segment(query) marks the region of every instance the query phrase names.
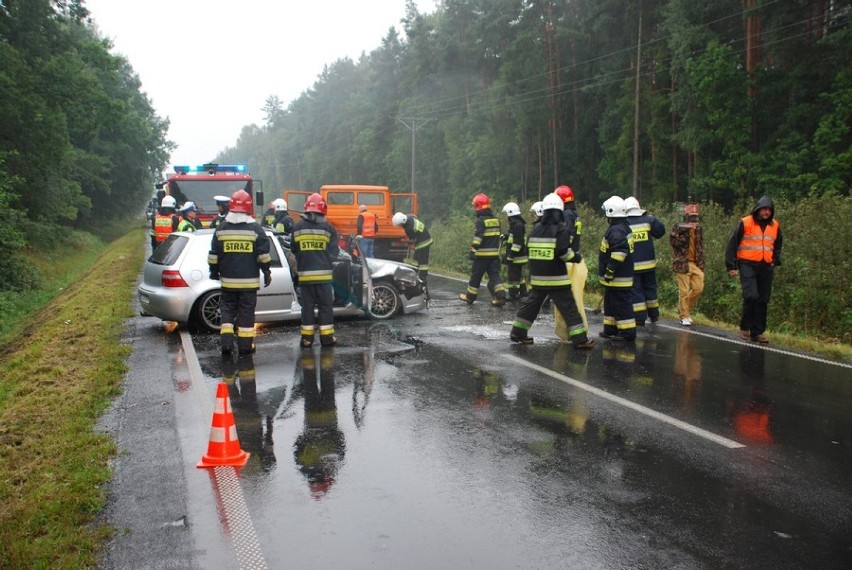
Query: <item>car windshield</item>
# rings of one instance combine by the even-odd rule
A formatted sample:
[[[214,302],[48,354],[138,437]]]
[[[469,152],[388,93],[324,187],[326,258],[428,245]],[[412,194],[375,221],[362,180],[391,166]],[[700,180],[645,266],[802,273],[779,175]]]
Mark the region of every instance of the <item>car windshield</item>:
[[[155,248],[148,261],[159,265],[172,265],[176,262],[183,250],[189,242],[189,237],[172,234],[161,244]]]
[[[219,195],[230,196],[237,190],[242,189],[250,192],[247,180],[211,180],[202,178],[198,180],[183,180],[171,182],[172,193],[178,197],[181,204],[187,201],[193,201],[200,213],[217,213],[214,196]]]

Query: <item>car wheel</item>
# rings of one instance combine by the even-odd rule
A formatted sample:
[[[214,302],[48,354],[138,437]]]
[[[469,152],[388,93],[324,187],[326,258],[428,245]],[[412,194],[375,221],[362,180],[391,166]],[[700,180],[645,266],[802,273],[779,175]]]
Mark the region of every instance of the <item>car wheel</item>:
[[[194,317],[195,324],[200,328],[209,332],[218,332],[221,327],[221,315],[220,310],[221,290],[212,290],[202,295],[195,306]]]
[[[392,284],[382,281],[373,283],[372,292],[372,301],[369,313],[371,318],[379,320],[388,319],[395,315],[400,310],[401,302],[398,292]]]

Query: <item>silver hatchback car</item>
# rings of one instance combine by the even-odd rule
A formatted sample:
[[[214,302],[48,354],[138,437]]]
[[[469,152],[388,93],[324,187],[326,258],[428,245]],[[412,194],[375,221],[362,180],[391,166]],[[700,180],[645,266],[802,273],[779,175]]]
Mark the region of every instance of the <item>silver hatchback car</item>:
[[[186,325],[193,329],[218,331],[220,327],[220,282],[209,279],[207,259],[214,230],[201,230],[196,232],[175,232],[156,248],[144,265],[143,278],[137,290],[142,313]],[[360,259],[358,243],[354,241],[348,251],[341,250],[340,256],[333,266],[335,299],[334,308],[335,316],[367,316],[374,319],[388,319],[400,313],[411,313],[427,308],[425,289],[415,267],[399,262],[370,258]],[[300,320],[301,308],[292,254],[285,236],[266,230],[270,241],[272,281],[270,286],[259,290],[256,311],[256,323]]]

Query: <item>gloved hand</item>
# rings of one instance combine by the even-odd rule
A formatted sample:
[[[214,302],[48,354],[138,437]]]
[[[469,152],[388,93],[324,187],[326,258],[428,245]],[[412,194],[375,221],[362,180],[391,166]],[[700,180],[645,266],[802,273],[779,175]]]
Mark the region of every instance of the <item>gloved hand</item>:
[[[603,278],[605,282],[610,282],[614,279],[615,275],[614,276],[615,271],[611,268],[607,268],[606,270]]]
[[[475,252],[472,250],[470,250],[468,254],[468,259],[472,261],[474,261],[476,258]]]
[[[213,280],[219,280],[220,276],[218,268],[215,268],[211,267],[209,271],[209,278]]]
[[[582,255],[580,252],[574,252],[574,256],[568,261],[571,263],[579,263],[583,260]]]
[[[263,272],[263,275],[264,287],[268,287],[271,283],[272,281],[271,270],[267,270]]]

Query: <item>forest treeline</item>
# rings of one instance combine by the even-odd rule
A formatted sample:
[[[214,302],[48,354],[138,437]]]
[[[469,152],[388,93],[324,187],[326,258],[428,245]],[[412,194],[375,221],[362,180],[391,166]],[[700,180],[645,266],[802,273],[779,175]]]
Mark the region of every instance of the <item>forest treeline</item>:
[[[635,195],[642,201],[681,201],[689,199],[731,206],[764,193],[794,199],[813,193],[848,194],[852,172],[850,121],[852,109],[850,6],[849,0],[559,0],[442,0],[434,12],[423,14],[410,1],[400,31],[392,27],[377,48],[355,61],[343,58],[325,67],[312,87],[286,106],[274,94],[266,100],[264,126],[246,125],[234,147],[222,152],[219,161],[246,161],[268,189],[315,189],[329,183],[383,183],[400,192],[412,187],[412,144],[415,150],[413,183],[425,218],[434,219],[466,205],[475,193],[486,192],[498,201],[511,198],[523,201],[539,198],[560,184],[571,184],[581,200],[595,206],[611,194]],[[279,73],[272,58],[269,73]]]
[[[93,26],[83,0],[1,0],[0,5],[0,244],[0,290],[33,288],[38,282],[38,275],[18,254],[27,246],[46,249],[66,236],[68,228],[96,230],[138,216],[152,192],[154,179],[164,170],[172,145],[166,139],[168,122],[157,116],[128,60],[112,54],[110,41],[103,39]]]

